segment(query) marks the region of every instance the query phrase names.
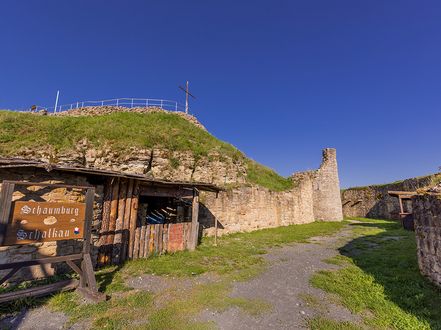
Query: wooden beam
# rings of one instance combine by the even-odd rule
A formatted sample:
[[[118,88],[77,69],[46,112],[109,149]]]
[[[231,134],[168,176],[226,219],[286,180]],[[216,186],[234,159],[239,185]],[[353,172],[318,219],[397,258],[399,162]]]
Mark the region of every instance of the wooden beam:
[[[134,184],[133,192],[131,200],[131,207],[129,225],[129,240],[128,255],[129,259],[133,259],[135,234],[137,226],[137,217],[139,201],[139,183],[137,180]]]
[[[128,184],[126,180],[121,180],[120,185],[118,203],[118,210],[117,214],[118,214],[116,221],[115,228],[115,233],[113,243],[113,247],[112,260],[114,264],[119,264],[121,261],[121,249],[122,239],[123,233],[122,235],[124,221],[125,207],[126,203],[127,191]]]
[[[0,295],[0,303],[4,303],[18,299],[29,297],[39,297],[48,295],[54,292],[64,291],[71,290],[75,289],[78,285],[78,280],[66,280],[50,284],[31,288],[17,291],[10,292]]]
[[[141,196],[163,197],[184,198],[191,198],[193,195],[193,190],[188,188],[176,187],[168,187],[146,186],[141,186],[140,193]]]
[[[135,231],[134,243],[133,258],[133,259],[137,259],[139,257],[140,243],[140,233],[142,228],[141,227],[137,227]]]
[[[418,194],[417,192],[413,191],[388,191],[388,194],[392,196],[397,196],[395,197],[401,196],[401,198],[405,199],[409,199],[414,196]]]
[[[72,261],[71,260],[67,260],[66,262],[72,270],[74,270],[78,275],[79,273],[80,277],[85,275],[83,273],[81,269],[81,268]]]
[[[401,196],[398,196],[400,208],[400,213],[404,213],[404,210]]]
[[[15,273],[19,271],[22,267],[16,267],[14,268],[10,271],[2,278],[0,280],[0,285],[1,285],[14,275]]]
[[[198,243],[199,227],[198,216],[199,218],[199,197],[197,192],[195,192],[192,203],[192,214],[191,231],[189,248],[191,251],[196,249],[197,243]]]
[[[0,246],[2,245],[6,236],[6,230],[10,215],[13,194],[15,187],[15,183],[10,183],[3,181],[1,190],[0,201],[0,208],[1,206],[0,215]]]
[[[101,227],[100,231],[101,235],[99,241],[99,245],[101,246],[105,245],[106,241],[106,237],[108,233],[109,227],[110,213],[112,197],[112,183],[113,179],[107,179],[104,188],[103,208],[102,215]]]
[[[127,191],[127,196],[125,206],[125,210],[123,222],[122,242],[121,251],[121,261],[125,261],[126,260],[128,255],[129,241],[130,218],[131,214],[131,207],[133,192],[134,184],[134,180],[129,180],[129,183]]]
[[[69,260],[78,260],[82,259],[83,254],[79,253],[81,254],[76,254],[63,256],[59,256],[37,259],[24,261],[16,262],[5,264],[0,264],[0,270],[11,269],[17,267],[24,267],[38,265],[53,263],[62,262]]]
[[[106,245],[111,246],[113,243],[114,237],[114,233],[116,226],[116,221],[118,205],[119,187],[119,179],[115,179],[113,183],[112,194],[111,208],[110,212],[109,225],[109,233],[107,236],[106,241]],[[109,246],[108,254],[109,252],[109,260],[112,253],[112,251],[110,247]]]

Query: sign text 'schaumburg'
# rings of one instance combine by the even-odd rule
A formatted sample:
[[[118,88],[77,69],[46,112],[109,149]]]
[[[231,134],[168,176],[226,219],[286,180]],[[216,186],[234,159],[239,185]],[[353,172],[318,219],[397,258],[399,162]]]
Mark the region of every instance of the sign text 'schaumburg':
[[[83,238],[83,234],[85,217],[85,203],[57,202],[31,202],[16,201],[13,207],[12,221],[7,226],[4,245],[23,244],[71,239]]]

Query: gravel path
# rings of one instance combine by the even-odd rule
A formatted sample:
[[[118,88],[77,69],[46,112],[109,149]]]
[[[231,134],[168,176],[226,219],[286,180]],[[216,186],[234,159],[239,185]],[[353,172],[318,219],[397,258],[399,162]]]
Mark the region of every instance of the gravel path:
[[[303,244],[294,244],[271,250],[266,256],[269,266],[265,272],[248,282],[236,282],[231,296],[253,299],[259,299],[269,303],[272,307],[271,311],[256,317],[248,315],[236,308],[232,308],[221,313],[205,310],[199,317],[204,321],[214,321],[220,329],[307,329],[307,319],[318,316],[339,321],[349,321],[357,323],[360,319],[342,306],[333,304],[325,292],[312,287],[309,283],[311,276],[318,271],[328,269],[334,269],[339,266],[330,265],[321,261],[339,254],[337,249],[351,239],[352,231],[347,227],[335,235],[327,237],[320,237],[311,239],[311,243]]]

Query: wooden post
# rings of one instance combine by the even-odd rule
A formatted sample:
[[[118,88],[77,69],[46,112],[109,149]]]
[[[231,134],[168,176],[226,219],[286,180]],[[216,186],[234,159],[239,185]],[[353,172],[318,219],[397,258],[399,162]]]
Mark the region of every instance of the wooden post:
[[[106,239],[108,234],[109,228],[110,212],[111,208],[112,194],[112,184],[113,178],[105,180],[104,190],[103,207],[101,225],[100,231],[99,248],[99,252],[98,261],[101,266],[107,263],[106,256],[105,257]]]
[[[218,230],[218,220],[216,216],[215,217],[215,233],[214,242],[214,246],[217,246],[217,242]]]
[[[134,248],[133,248],[135,236],[135,233],[137,225],[137,216],[139,200],[139,183],[140,182],[136,181],[134,183],[133,192],[131,200],[131,208],[130,212],[129,229],[129,251],[128,255],[131,260],[133,258],[133,254]]]
[[[123,222],[121,250],[121,261],[125,261],[127,258],[128,253],[129,235],[130,222],[131,210],[132,195],[133,195],[134,180],[129,180],[129,183],[127,191],[127,196],[125,205],[125,209]]]
[[[151,225],[150,230],[149,247],[149,256],[154,253],[155,243],[156,232],[155,231],[156,229],[156,225]]]
[[[0,244],[1,246],[5,237],[6,227],[9,221],[10,214],[13,194],[15,188],[15,184],[3,182],[1,187],[0,204],[1,208],[0,213]]]
[[[401,196],[398,196],[400,208],[400,212],[401,214],[404,213],[404,210]]]
[[[164,224],[163,226],[162,249],[162,253],[166,253],[167,252],[168,236],[168,229],[169,225],[168,224]]]
[[[112,260],[114,264],[119,264],[121,261],[121,253],[122,235],[125,209],[127,193],[127,181],[123,180],[120,184],[118,204],[118,215],[116,220],[114,240],[113,243],[113,258]]]
[[[84,231],[85,237],[83,243],[83,259],[81,263],[81,269],[83,274],[80,278],[80,288],[86,288],[92,292],[97,292],[97,286],[92,263],[90,255],[91,243],[91,226],[93,219],[93,208],[95,188],[89,188],[86,192],[86,202],[85,227]]]
[[[143,244],[143,257],[145,258],[149,256],[149,247],[150,235],[151,225],[146,224],[148,225],[144,226],[146,227],[145,234],[145,240]]]
[[[197,189],[194,190],[194,195],[192,203],[192,213],[191,232],[189,248],[191,251],[195,250],[198,243],[199,227],[198,217],[199,215],[199,197]]]
[[[140,238],[139,243],[139,257],[144,257],[144,249],[146,237],[146,225],[143,225],[141,228]]]
[[[116,220],[118,208],[119,186],[119,178],[113,181],[112,196],[111,207],[109,221],[109,227],[108,231],[109,233],[107,236],[106,241],[107,249],[106,247],[107,255],[107,259],[111,261],[112,253],[112,245],[114,240],[114,236],[116,225]]]
[[[139,255],[140,241],[140,232],[142,228],[140,227],[139,227],[135,229],[134,241],[133,246],[132,258],[135,259],[137,259]]]

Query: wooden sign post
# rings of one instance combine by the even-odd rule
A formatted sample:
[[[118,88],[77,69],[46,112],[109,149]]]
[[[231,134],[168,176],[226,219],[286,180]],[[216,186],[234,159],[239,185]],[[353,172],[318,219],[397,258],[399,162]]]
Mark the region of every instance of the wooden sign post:
[[[55,291],[67,290],[76,288],[83,296],[93,301],[102,301],[106,299],[105,295],[98,292],[93,266],[90,254],[91,236],[91,225],[93,218],[93,207],[95,188],[90,186],[80,186],[56,184],[3,181],[0,198],[0,246],[75,239],[83,239],[83,248],[82,253],[44,258],[5,264],[0,264],[0,270],[12,269],[0,280],[0,285],[10,278],[23,267],[61,262],[66,262],[72,270],[79,274],[80,280],[70,280],[18,291],[0,294],[0,303],[6,302],[19,298],[33,296],[43,296]],[[35,186],[55,188],[80,189],[84,191],[86,203],[60,202],[54,202],[12,201],[13,193],[16,186]]]

